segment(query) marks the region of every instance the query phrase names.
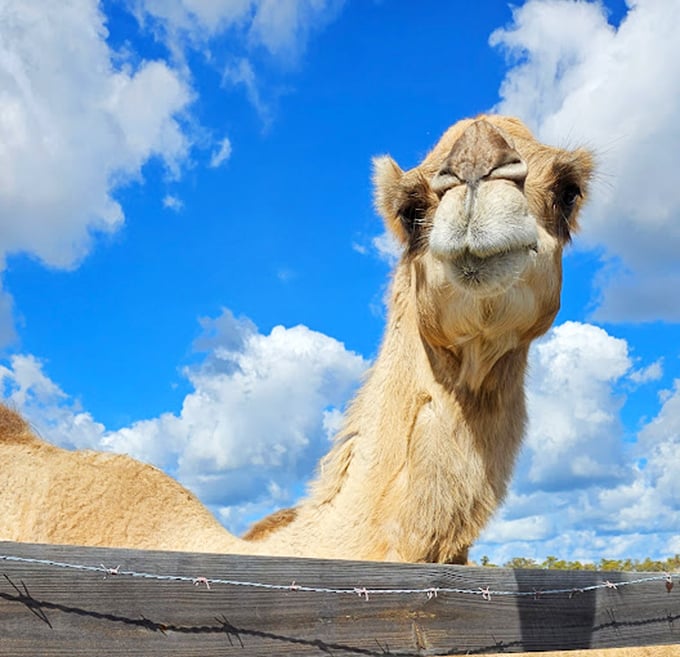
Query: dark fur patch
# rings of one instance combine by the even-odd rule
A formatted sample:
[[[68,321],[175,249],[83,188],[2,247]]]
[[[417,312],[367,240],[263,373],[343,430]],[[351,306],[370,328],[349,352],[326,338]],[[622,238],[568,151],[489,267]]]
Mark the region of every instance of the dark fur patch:
[[[572,238],[572,233],[578,229],[576,218],[585,195],[588,177],[583,171],[577,159],[573,161],[558,160],[552,164],[552,179],[551,190],[552,200],[551,209],[553,216],[553,233],[563,243],[569,243]]]
[[[278,530],[290,524],[297,516],[297,510],[294,508],[288,508],[279,510],[269,515],[252,525],[242,538],[249,541],[258,541],[263,539]]]
[[[427,247],[427,240],[432,223],[432,216],[439,201],[438,197],[422,174],[418,172],[414,175],[405,175],[400,186],[397,214],[402,226],[408,238],[407,253],[413,254],[418,252]]]
[[[24,443],[36,441],[36,438],[31,432],[28,424],[17,412],[0,403],[0,442]]]

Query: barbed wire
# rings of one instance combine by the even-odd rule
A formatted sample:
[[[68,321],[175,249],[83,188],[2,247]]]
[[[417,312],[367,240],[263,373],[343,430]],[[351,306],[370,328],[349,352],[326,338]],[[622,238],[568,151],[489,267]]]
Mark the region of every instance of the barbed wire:
[[[429,599],[435,598],[440,594],[451,594],[480,596],[487,601],[496,596],[540,598],[546,596],[568,595],[571,599],[576,595],[603,589],[615,589],[663,580],[667,592],[670,593],[674,585],[672,573],[667,573],[614,582],[608,580],[582,587],[560,588],[544,590],[521,591],[517,590],[493,590],[488,586],[479,586],[475,588],[446,587],[402,588],[378,588],[356,587],[336,588],[296,584],[296,580],[288,584],[275,584],[260,582],[228,579],[157,574],[127,570],[122,570],[120,565],[113,569],[102,564],[96,566],[61,562],[47,559],[41,559],[8,555],[0,555],[0,561],[39,565],[48,567],[99,573],[109,576],[137,578],[160,581],[190,582],[196,586],[203,585],[209,590],[212,586],[220,585],[261,589],[277,591],[294,591],[321,594],[348,595],[357,595],[368,601],[371,596],[390,595],[425,595]]]

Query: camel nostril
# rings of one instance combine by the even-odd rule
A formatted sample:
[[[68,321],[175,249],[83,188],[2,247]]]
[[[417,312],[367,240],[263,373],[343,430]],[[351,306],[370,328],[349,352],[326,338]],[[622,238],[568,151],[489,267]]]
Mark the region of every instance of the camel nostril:
[[[513,181],[519,184],[523,184],[527,176],[528,170],[526,163],[518,158],[514,158],[509,161],[501,164],[493,168],[484,178],[492,180],[495,179],[504,179]]]
[[[432,180],[431,185],[432,190],[436,193],[442,194],[453,187],[461,185],[465,182],[461,177],[448,166],[445,165],[434,177]]]

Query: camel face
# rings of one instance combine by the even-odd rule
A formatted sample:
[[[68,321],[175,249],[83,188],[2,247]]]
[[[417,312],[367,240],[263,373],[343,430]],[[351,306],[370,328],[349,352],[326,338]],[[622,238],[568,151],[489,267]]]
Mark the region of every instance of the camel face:
[[[584,199],[592,168],[592,156],[585,150],[568,151],[539,144],[519,120],[501,116],[487,116],[472,120],[464,120],[451,127],[420,165],[405,173],[387,156],[375,159],[376,203],[389,228],[405,246],[407,255],[422,258],[426,252],[443,265],[450,283],[469,294],[479,297],[491,297],[503,293],[522,277],[539,255],[560,250],[577,227],[576,216]]]

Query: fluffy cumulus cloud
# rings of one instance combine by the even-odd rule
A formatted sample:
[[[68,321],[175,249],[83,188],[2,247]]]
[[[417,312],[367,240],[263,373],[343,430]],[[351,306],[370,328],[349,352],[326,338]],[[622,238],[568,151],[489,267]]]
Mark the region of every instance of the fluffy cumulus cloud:
[[[677,552],[676,530],[680,519],[680,489],[676,475],[680,442],[680,381],[676,381],[673,389],[662,393],[662,406],[657,416],[642,427],[634,440],[625,440],[621,414],[626,394],[659,377],[660,362],[636,370],[626,342],[593,325],[569,322],[556,327],[532,347],[528,391],[530,423],[525,443],[506,502],[475,547],[475,558],[487,553],[497,564],[518,556],[542,559],[549,555],[592,561],[604,556],[613,558],[650,556],[664,558]]]
[[[139,423],[107,437],[105,442],[110,448],[126,452],[170,470],[210,504],[224,506],[255,501],[263,496],[282,495],[281,489],[289,490],[312,473],[316,462],[329,446],[330,433],[336,426],[336,414],[347,399],[366,365],[362,358],[346,351],[342,344],[331,338],[302,326],[287,329],[277,325],[269,335],[262,335],[249,320],[237,320],[227,310],[219,319],[204,322],[208,335],[201,344],[210,350],[202,363],[185,371],[194,391],[186,397],[180,414]]]
[[[599,319],[620,320],[680,319],[680,307],[667,291],[680,285],[680,268],[677,257],[680,246],[680,190],[676,178],[677,153],[680,149],[680,130],[676,118],[677,100],[680,95],[680,42],[676,37],[680,22],[680,3],[663,0],[628,0],[628,12],[618,27],[610,25],[604,5],[570,0],[530,0],[514,11],[512,24],[493,33],[490,43],[505,50],[511,66],[501,87],[500,112],[518,115],[527,121],[542,140],[562,146],[584,144],[596,150],[599,172],[591,202],[583,222],[585,244],[604,247],[607,264],[596,282],[600,303],[596,315]]]
[[[9,403],[26,414],[41,435],[68,448],[90,447],[126,453],[170,472],[191,489],[237,531],[242,529],[246,515],[263,513],[277,506],[294,502],[318,460],[330,447],[330,439],[339,426],[342,410],[367,365],[363,358],[346,350],[340,342],[300,325],[289,329],[276,325],[268,335],[261,334],[250,320],[236,318],[227,310],[220,317],[203,321],[204,336],[196,345],[205,352],[201,362],[184,370],[193,390],[186,396],[180,412],[138,422],[114,432],[107,431],[45,375],[42,364],[31,356],[15,356],[7,366],[0,369],[0,384]]]
[[[108,47],[105,20],[95,0],[47,0],[38,4],[9,0],[0,4],[0,165],[0,259],[13,252],[26,251],[55,267],[70,267],[89,251],[92,233],[115,231],[124,220],[124,211],[113,195],[116,185],[139,176],[143,165],[152,157],[161,158],[170,169],[177,169],[190,147],[179,118],[191,100],[191,91],[177,73],[164,62],[149,61],[133,66],[124,62]]]
[[[680,467],[680,380],[675,380],[673,389],[661,393],[663,404],[660,412],[655,419],[645,426],[639,434],[636,454],[640,460],[639,476],[631,490],[631,504],[618,521],[622,527],[636,524],[638,518],[643,517],[648,519],[647,528],[651,530],[655,528],[662,531],[676,531],[680,523],[680,480],[677,475]]]
[[[620,446],[622,427],[619,416],[622,399],[617,399],[614,386],[631,368],[627,342],[610,336],[600,327],[574,322],[568,322],[553,329],[549,338],[536,344],[533,351],[528,396],[530,424],[526,445],[526,485],[547,490],[558,490],[587,482],[604,482],[618,479],[623,473]]]

